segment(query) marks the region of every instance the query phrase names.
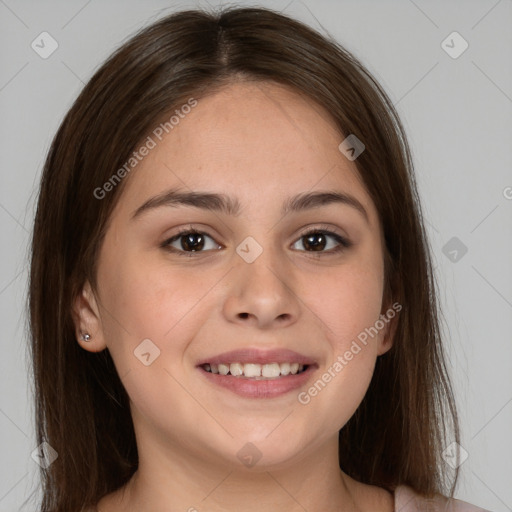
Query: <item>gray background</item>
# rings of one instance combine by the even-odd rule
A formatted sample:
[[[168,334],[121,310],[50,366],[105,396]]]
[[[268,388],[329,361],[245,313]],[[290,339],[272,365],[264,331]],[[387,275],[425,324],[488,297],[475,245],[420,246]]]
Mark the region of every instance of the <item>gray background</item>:
[[[512,0],[442,1],[409,0],[381,1],[288,0],[259,3],[296,17],[322,31],[326,31],[359,57],[385,88],[398,109],[410,139],[439,282],[447,346],[462,423],[462,445],[469,455],[462,465],[457,497],[496,512],[512,511],[512,340],[512,226]],[[0,0],[0,102],[1,186],[0,195],[1,259],[0,274],[1,340],[0,376],[2,387],[0,402],[1,465],[0,470],[0,511],[18,511],[23,500],[37,485],[37,466],[29,455],[36,448],[32,422],[33,406],[27,370],[25,298],[27,282],[27,252],[38,180],[49,144],[63,116],[83,86],[104,59],[135,30],[172,11],[185,7],[208,6],[206,2],[122,1],[29,1]],[[60,46],[48,59],[42,59],[30,46],[42,31],[48,31]],[[440,43],[455,30],[470,44],[457,59],[449,56]],[[457,52],[461,41],[447,41]],[[462,256],[461,243],[468,249]]]

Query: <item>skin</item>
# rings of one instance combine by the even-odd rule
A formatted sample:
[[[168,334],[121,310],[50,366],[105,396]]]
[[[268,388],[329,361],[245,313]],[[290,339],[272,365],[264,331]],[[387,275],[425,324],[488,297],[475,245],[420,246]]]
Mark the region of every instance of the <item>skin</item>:
[[[384,489],[359,483],[340,470],[338,459],[338,432],[354,413],[367,391],[377,357],[392,347],[391,323],[369,342],[306,406],[297,401],[298,392],[306,390],[348,349],[361,331],[374,324],[390,305],[383,303],[384,266],[382,230],[376,208],[361,182],[355,166],[337,149],[343,138],[328,115],[316,104],[279,85],[239,82],[198,101],[198,105],[146,156],[128,178],[110,222],[99,256],[96,294],[87,282],[75,305],[77,333],[88,332],[93,339],[79,342],[84,349],[94,352],[109,349],[129,397],[140,459],[138,471],[126,486],[100,500],[98,511],[283,511],[393,511],[393,496]],[[315,358],[318,367],[306,386],[279,397],[268,399],[244,398],[209,383],[195,366],[200,359],[242,347],[287,348]],[[188,191],[224,193],[237,198],[242,208],[239,217],[187,206],[164,206],[146,211],[132,220],[133,212],[150,198],[175,187]],[[320,190],[335,190],[353,195],[366,208],[368,221],[352,206],[336,203],[281,216],[281,205],[291,195]],[[203,250],[188,257],[171,253],[160,245],[190,223],[209,235]],[[354,245],[334,255],[327,252],[340,244],[330,237],[323,253],[304,247],[303,230],[323,225],[350,240]],[[133,355],[137,346],[148,337],[160,349],[160,356],[147,367]],[[237,254],[236,247],[249,235],[264,249],[261,255],[250,265]],[[250,469],[236,455],[247,442],[253,442],[263,457]],[[183,250],[180,238],[172,247]]]

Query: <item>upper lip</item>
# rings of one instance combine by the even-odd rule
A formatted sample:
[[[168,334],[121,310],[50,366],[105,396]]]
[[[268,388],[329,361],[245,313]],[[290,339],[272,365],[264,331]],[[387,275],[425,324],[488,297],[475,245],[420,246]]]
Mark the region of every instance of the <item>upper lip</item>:
[[[256,363],[260,364],[281,363],[297,363],[305,365],[311,365],[316,364],[315,360],[307,356],[288,349],[263,350],[254,348],[245,348],[227,352],[206,358],[198,362],[197,366],[201,366],[207,363],[212,364],[243,363]]]

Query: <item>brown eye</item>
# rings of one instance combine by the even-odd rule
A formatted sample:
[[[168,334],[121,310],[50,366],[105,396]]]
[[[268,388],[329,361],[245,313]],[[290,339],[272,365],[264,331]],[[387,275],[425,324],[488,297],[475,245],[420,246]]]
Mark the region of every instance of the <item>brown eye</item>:
[[[304,248],[313,250],[314,251],[320,251],[324,250],[327,243],[327,239],[324,233],[317,232],[319,233],[314,233],[307,235],[303,237],[303,244]]]
[[[198,233],[192,233],[180,236],[181,242],[181,249],[189,251],[199,251],[203,249],[205,242],[203,235]]]
[[[329,254],[336,253],[350,247],[353,244],[343,237],[330,231],[316,229],[303,234],[302,234],[300,238],[294,245],[300,244],[302,247],[293,247],[299,250],[303,249],[307,252],[315,252]]]
[[[212,237],[205,233],[192,230],[187,230],[179,233],[166,241],[162,244],[162,247],[176,254],[189,256],[189,253],[200,252],[204,252],[215,249],[220,249],[221,247],[214,241]]]

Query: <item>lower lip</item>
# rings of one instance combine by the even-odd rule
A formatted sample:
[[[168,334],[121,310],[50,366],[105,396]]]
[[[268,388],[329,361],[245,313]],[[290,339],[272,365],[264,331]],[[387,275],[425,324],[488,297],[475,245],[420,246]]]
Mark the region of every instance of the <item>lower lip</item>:
[[[301,387],[308,381],[315,369],[315,365],[310,365],[306,370],[299,374],[283,376],[274,379],[264,380],[257,380],[229,375],[214,374],[205,370],[201,367],[198,367],[199,371],[212,383],[229,390],[243,397],[250,398],[272,398],[280,396],[293,391]]]

